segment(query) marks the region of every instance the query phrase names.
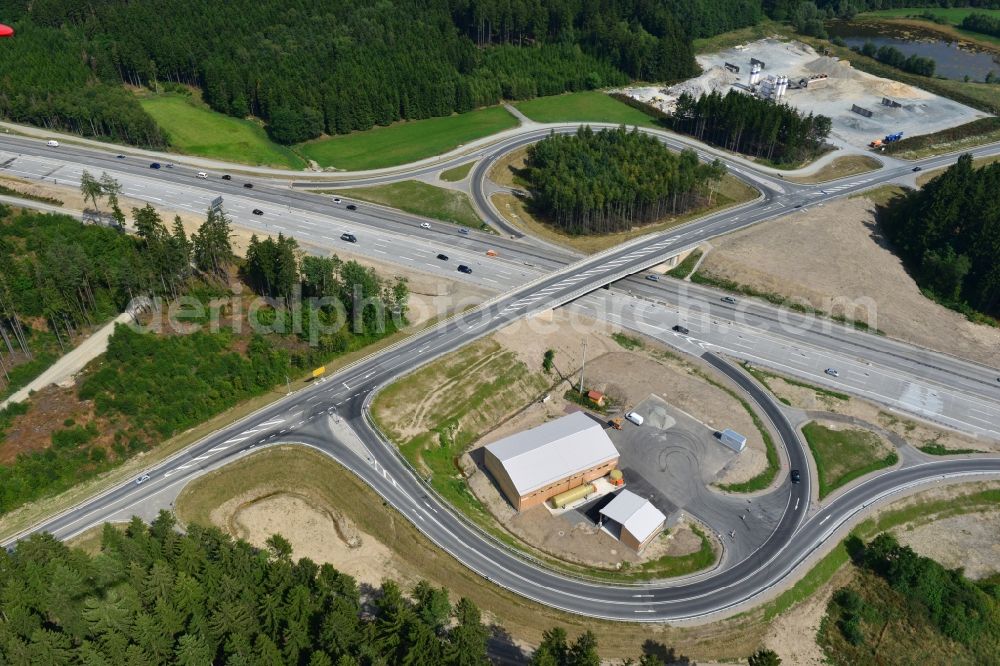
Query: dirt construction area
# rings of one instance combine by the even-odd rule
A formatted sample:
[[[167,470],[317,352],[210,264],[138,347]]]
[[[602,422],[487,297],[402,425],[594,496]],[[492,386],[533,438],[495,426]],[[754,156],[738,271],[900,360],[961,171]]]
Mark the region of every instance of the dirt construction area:
[[[901,131],[907,136],[931,133],[962,124],[987,115],[976,110],[909,85],[856,70],[847,61],[820,55],[811,47],[803,43],[776,39],[765,39],[711,54],[696,57],[704,72],[701,76],[666,88],[648,87],[627,89],[623,92],[668,112],[672,111],[677,98],[684,92],[697,96],[714,90],[724,94],[735,86],[740,89],[748,84],[751,57],[766,63],[760,76],[787,76],[790,84],[783,101],[803,112],[829,116],[832,121],[831,138],[856,147],[866,147],[870,141]],[[799,89],[792,88],[799,80],[826,74],[826,79]],[[870,118],[851,111],[853,104],[873,112]],[[882,103],[883,97],[898,103],[898,107],[887,106]],[[726,63],[739,67],[738,73],[727,70]]]
[[[712,241],[712,246],[698,272],[787,297],[831,314],[858,319],[894,338],[996,367],[1000,365],[1000,329],[974,324],[958,313],[939,305],[922,295],[918,286],[905,270],[900,259],[884,245],[875,223],[874,204],[864,197],[837,201],[759,224]]]
[[[900,543],[911,547],[920,555],[934,559],[947,568],[963,568],[966,576],[972,579],[977,579],[1000,573],[1000,510],[988,513],[978,513],[948,517],[924,525],[900,527],[894,531]]]

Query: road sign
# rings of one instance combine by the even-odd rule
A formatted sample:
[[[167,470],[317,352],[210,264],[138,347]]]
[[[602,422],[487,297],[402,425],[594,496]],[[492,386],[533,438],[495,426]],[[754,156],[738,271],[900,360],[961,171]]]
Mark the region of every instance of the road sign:
[[[217,212],[222,209],[223,201],[223,196],[217,196],[211,203],[211,209]]]
[[[315,378],[321,377],[325,372],[325,366],[322,366],[317,368],[312,371],[312,377]]]

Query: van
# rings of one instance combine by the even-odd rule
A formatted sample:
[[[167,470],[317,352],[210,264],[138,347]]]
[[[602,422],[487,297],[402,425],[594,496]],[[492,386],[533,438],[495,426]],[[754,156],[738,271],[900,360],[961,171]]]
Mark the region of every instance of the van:
[[[640,426],[644,423],[644,418],[639,414],[633,411],[625,414],[625,418],[636,425]]]
[[[207,179],[209,175],[205,172],[198,172],[197,174],[197,178],[202,179]]]
[[[48,140],[47,142],[47,146],[50,147],[58,147],[59,145],[58,141],[54,140]]]

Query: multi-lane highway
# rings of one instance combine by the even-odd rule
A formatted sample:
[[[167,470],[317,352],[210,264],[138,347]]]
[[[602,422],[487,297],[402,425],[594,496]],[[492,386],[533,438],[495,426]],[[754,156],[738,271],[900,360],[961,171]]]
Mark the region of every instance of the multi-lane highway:
[[[617,284],[611,293],[593,294],[580,305],[597,316],[673,342],[663,323],[685,323],[698,341],[729,354],[872,399],[889,407],[975,434],[998,436],[1000,386],[994,369],[848,329],[824,319],[801,315],[746,299],[733,308],[721,302],[717,291],[666,280],[655,284],[635,278]],[[360,202],[355,212],[334,204],[330,198],[292,190],[280,183],[257,182],[253,190],[242,187],[244,180],[223,181],[216,172],[207,181],[195,178],[195,171],[179,165],[173,169],[150,170],[147,162],[71,147],[47,148],[42,142],[0,137],[0,171],[31,179],[47,178],[76,184],[82,170],[107,170],[121,180],[126,194],[166,208],[202,212],[216,195],[224,196],[226,209],[240,226],[265,234],[282,230],[313,250],[352,254],[474,284],[500,294],[579,258],[574,252],[474,231],[462,235],[455,226],[433,221],[429,230],[421,228],[422,218]],[[913,165],[892,162],[884,171],[816,186],[791,183],[767,174],[752,174],[745,165],[729,163],[734,173],[751,176],[764,193],[758,202],[695,224],[683,238],[691,245],[733,229],[864,188],[910,173]],[[484,157],[472,173],[472,188],[483,214],[499,219],[482,187],[490,164],[501,156],[547,134],[547,129],[531,131],[477,151]],[[644,320],[630,321],[628,290],[668,309],[645,308]],[[821,371],[830,366],[845,369],[839,378],[831,378]],[[954,158],[935,158],[919,163],[930,169]],[[473,275],[463,275],[454,270],[459,262],[473,267]],[[661,133],[674,148],[688,145],[672,135]],[[339,239],[344,230],[356,234],[357,244]],[[463,156],[442,161],[442,169],[470,158]],[[717,152],[699,147],[703,159],[715,158]],[[1000,150],[995,146],[977,149],[983,155]],[[447,263],[436,258],[443,250],[452,259]],[[486,258],[486,249],[497,250],[498,258]],[[263,217],[250,214],[255,206],[264,209]],[[395,174],[378,180],[406,178],[408,174]],[[569,126],[556,126],[556,131],[571,131]]]
[[[244,191],[240,181],[224,185],[193,178],[193,172],[179,167],[151,175],[141,166],[78,148],[54,158],[35,142],[5,139],[0,140],[0,163],[26,174],[54,160],[70,179],[74,169],[107,170],[119,177],[159,183],[160,189],[177,187],[189,197],[222,194],[230,201],[266,202],[289,210],[280,227],[299,221],[326,226],[309,232],[315,237],[338,236],[345,223],[380,234],[387,252],[397,243],[422,252],[431,244],[479,254],[485,245],[501,248],[503,261],[486,261],[470,280],[489,275],[503,295],[358,363],[207,438],[155,468],[145,484],[119,487],[33,528],[68,537],[250,449],[281,441],[299,441],[326,451],[355,472],[436,543],[482,576],[536,601],[573,612],[615,619],[653,621],[699,617],[733,608],[781,582],[840,527],[873,502],[916,483],[1000,472],[1000,458],[946,459],[884,473],[842,495],[818,512],[808,516],[810,484],[789,485],[784,477],[773,493],[785,499],[786,507],[773,534],[751,556],[683,584],[615,585],[571,578],[552,571],[496,543],[441,502],[373,428],[365,409],[377,389],[432,359],[520,319],[567,303],[701,355],[745,390],[778,432],[791,463],[805,470],[805,450],[775,404],[752,381],[710,351],[721,350],[796,374],[814,374],[822,354],[857,364],[844,371],[838,387],[929,417],[942,414],[973,432],[977,413],[983,434],[997,433],[995,370],[840,327],[805,325],[806,319],[757,304],[721,307],[714,292],[695,287],[682,294],[676,286],[627,278],[700,241],[805,206],[903,176],[911,166],[893,165],[879,172],[820,186],[794,185],[731,163],[730,168],[763,191],[754,204],[708,216],[661,234],[643,237],[600,255],[583,258],[532,248],[530,243],[473,233],[465,236],[439,224],[420,230],[417,218],[363,205],[355,212],[331,208],[328,200],[275,185]],[[474,171],[474,183],[480,183],[489,162],[533,137],[516,137],[482,151],[487,156]],[[668,330],[673,317],[681,317],[692,333],[680,339]],[[488,215],[495,215],[481,187],[476,186],[477,205]],[[600,286],[624,280],[620,292],[595,292]],[[952,158],[937,158],[921,163],[926,169],[945,164]],[[606,299],[617,299],[625,304],[599,310]],[[910,385],[922,386],[916,398],[908,393]],[[793,363],[796,351],[811,364]],[[691,307],[709,301],[711,308]]]

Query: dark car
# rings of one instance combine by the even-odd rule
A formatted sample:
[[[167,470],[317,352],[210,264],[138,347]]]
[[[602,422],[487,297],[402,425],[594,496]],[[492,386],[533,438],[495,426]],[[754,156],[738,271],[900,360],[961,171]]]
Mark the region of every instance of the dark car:
[[[253,188],[253,184],[251,183],[244,183],[243,186],[244,188],[251,189]]]
[[[126,156],[122,154],[119,154],[115,156],[117,157],[115,158],[120,159],[125,159]]]
[[[918,172],[922,170],[922,167],[918,166],[914,166],[912,170],[914,172]]]
[[[353,210],[351,211],[357,210],[357,206],[353,204],[348,204],[346,207],[347,210]]]
[[[730,296],[726,296],[721,299],[722,302],[732,305],[737,303],[736,299]]]
[[[469,233],[469,229],[464,227],[460,227],[459,229],[459,233],[464,235],[468,235]]]
[[[657,281],[661,278],[657,275],[653,274],[649,274],[644,278],[647,280],[656,282]]]
[[[792,469],[790,473],[790,479],[792,484],[796,484],[800,483],[801,479],[800,471],[796,469]]]
[[[171,163],[169,163],[165,165],[167,169],[171,169],[175,166]]]
[[[224,180],[230,181],[232,178],[230,175],[227,174],[220,177]]]
[[[343,233],[340,237],[340,239],[348,242],[355,243],[358,241],[355,235],[348,233]]]
[[[686,335],[689,333],[689,329],[679,324],[672,327],[672,330],[679,333]]]
[[[468,266],[463,264],[464,265],[459,265],[457,269],[458,271],[466,274],[470,274],[472,273],[472,269]]]
[[[161,167],[160,163],[154,162],[150,164],[149,168],[154,169],[160,169]]]
[[[255,215],[263,215],[263,211],[260,209],[253,209],[252,212]]]
[[[443,253],[439,253],[438,255],[437,253],[437,259],[440,260],[444,261],[448,261],[449,257]]]

